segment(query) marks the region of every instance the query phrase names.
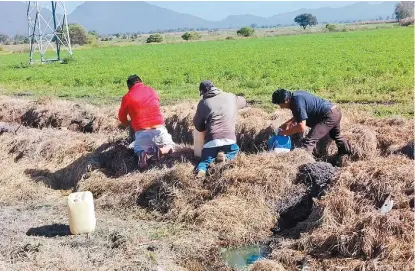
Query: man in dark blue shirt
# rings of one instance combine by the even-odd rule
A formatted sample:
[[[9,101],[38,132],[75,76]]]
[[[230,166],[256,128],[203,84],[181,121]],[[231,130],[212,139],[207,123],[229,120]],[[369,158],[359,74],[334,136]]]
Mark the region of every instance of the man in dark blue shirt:
[[[335,105],[306,91],[297,91],[293,92],[283,89],[277,89],[272,95],[272,103],[277,104],[284,109],[289,109],[293,112],[293,117],[280,126],[279,134],[288,136],[305,131],[306,125],[312,129],[304,139],[303,144],[304,148],[311,152],[314,150],[316,144],[320,139],[329,134],[330,138],[335,141],[338,148],[338,154],[343,155],[350,154],[350,146],[346,139],[340,134],[340,123],[342,115]]]

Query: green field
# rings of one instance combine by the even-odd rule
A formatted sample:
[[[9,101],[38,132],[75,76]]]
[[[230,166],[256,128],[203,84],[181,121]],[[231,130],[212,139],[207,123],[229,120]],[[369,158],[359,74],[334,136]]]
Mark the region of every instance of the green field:
[[[0,87],[6,95],[29,90],[37,95],[47,95],[71,98],[88,98],[88,100],[116,100],[127,91],[125,83],[127,76],[136,72],[147,83],[159,91],[164,103],[189,98],[198,98],[198,83],[205,79],[212,79],[219,88],[236,93],[242,93],[251,100],[256,100],[265,107],[269,107],[270,94],[278,87],[310,90],[335,102],[367,104],[377,114],[400,114],[409,116],[413,115],[414,60],[414,27],[348,32],[326,33],[217,41],[96,48],[74,50],[73,60],[67,64],[27,65],[28,54],[12,54],[0,56]]]

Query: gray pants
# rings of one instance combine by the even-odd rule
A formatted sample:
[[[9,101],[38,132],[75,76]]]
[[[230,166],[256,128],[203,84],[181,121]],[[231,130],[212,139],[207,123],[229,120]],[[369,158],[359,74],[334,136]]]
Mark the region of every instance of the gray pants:
[[[173,142],[172,137],[164,126],[155,129],[143,130],[135,132],[134,151],[136,154],[142,151],[152,153],[155,146],[160,148],[168,146],[174,147],[175,143]]]

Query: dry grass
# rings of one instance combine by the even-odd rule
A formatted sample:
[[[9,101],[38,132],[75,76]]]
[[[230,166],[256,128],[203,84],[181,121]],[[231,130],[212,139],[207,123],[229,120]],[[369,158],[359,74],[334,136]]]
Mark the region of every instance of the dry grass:
[[[113,131],[117,129],[116,111],[112,108],[98,108],[88,104],[71,102],[49,98],[44,98],[34,101],[14,98],[14,99],[2,97],[0,104],[0,121],[15,122],[20,123],[27,127],[40,128],[40,129],[50,127],[56,128],[61,127],[65,127],[70,130],[90,133],[100,131]]]
[[[263,198],[242,198],[235,196],[231,196],[223,195],[204,204],[194,212],[194,223],[202,228],[214,231],[218,233],[223,245],[229,245],[234,246],[248,244],[255,240],[264,240],[271,235],[270,229],[275,225],[275,214],[268,204],[267,205]]]
[[[286,269],[280,264],[279,263],[272,260],[271,260],[263,259],[265,260],[260,260],[254,263],[252,267],[251,266],[250,271],[285,271]]]
[[[362,126],[356,126],[358,127],[353,127],[349,130],[344,133],[344,135],[349,142],[351,146],[351,150],[352,154],[351,159],[356,160],[369,160],[373,158],[378,155],[376,134],[370,129]]]
[[[413,240],[413,205],[410,207],[410,202],[413,197],[413,166],[411,160],[397,155],[385,158],[377,158],[373,161],[362,161],[353,163],[342,169],[337,181],[330,193],[318,203],[324,210],[320,225],[312,231],[306,233],[294,244],[290,244],[286,247],[297,250],[304,251],[316,259],[322,259],[325,266],[334,267],[338,258],[349,258],[361,260],[347,262],[345,269],[352,268],[352,266],[366,266],[372,261],[378,261],[378,265],[384,268],[375,270],[395,270],[398,266],[406,270],[413,259],[412,250]],[[390,194],[395,203],[394,208],[388,213],[383,216],[378,209]],[[279,250],[275,248],[275,254],[272,258],[277,259],[290,268],[299,259],[293,255],[291,261],[278,258],[281,254]]]
[[[112,106],[104,110],[91,106],[56,100],[33,101],[7,98],[1,101],[0,120],[14,127],[0,136],[0,166],[5,169],[0,172],[0,204],[14,205],[19,201],[29,202],[58,201],[72,190],[92,191],[96,200],[97,213],[140,210],[132,216],[126,215],[125,220],[134,223],[135,219],[170,223],[173,227],[154,234],[164,240],[163,261],[180,263],[167,270],[227,270],[219,256],[219,248],[226,246],[240,246],[264,241],[272,235],[271,229],[278,220],[280,214],[295,202],[296,195],[305,192],[306,187],[296,181],[299,167],[315,161],[311,155],[299,149],[283,154],[261,152],[273,130],[289,117],[289,112],[281,111],[271,115],[253,107],[241,110],[238,118],[237,135],[242,151],[236,160],[225,164],[212,166],[206,180],[196,180],[193,171],[196,161],[189,146],[181,145],[175,155],[143,172],[136,171],[136,163],[126,141],[127,132],[118,129],[114,120],[116,109]],[[353,156],[340,168],[338,177],[325,197],[315,201],[316,206],[309,218],[289,231],[302,233],[298,241],[286,236],[283,242],[275,243],[269,260],[262,260],[252,266],[251,270],[295,270],[307,255],[309,267],[314,270],[324,266],[329,271],[336,265],[345,270],[404,270],[412,259],[413,229],[413,160],[408,159],[413,153],[413,124],[405,119],[396,118],[380,120],[351,112],[343,119],[343,130],[353,147]],[[167,127],[178,142],[192,143],[192,118],[195,108],[193,103],[163,108]],[[70,119],[78,119],[80,115],[93,120],[91,134],[80,128],[70,130]],[[396,205],[387,215],[380,214],[378,209],[390,194]],[[335,153],[334,144],[327,141],[322,146],[328,155]],[[63,251],[72,257],[79,255],[67,246]],[[7,263],[10,268],[25,268],[29,265]],[[131,268],[120,261],[113,268]],[[54,251],[47,248],[41,256],[45,257]],[[32,122],[22,118],[30,114]],[[131,256],[141,252],[131,249]],[[23,125],[13,134],[19,123]],[[54,264],[44,258],[38,260]],[[88,259],[83,259],[83,264],[88,265]],[[133,233],[128,233],[129,238],[134,238]]]

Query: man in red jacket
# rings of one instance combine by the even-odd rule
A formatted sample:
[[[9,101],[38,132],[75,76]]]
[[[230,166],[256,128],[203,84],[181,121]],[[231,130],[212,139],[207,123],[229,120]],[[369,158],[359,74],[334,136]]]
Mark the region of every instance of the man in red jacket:
[[[120,121],[123,126],[128,126],[127,114],[132,119],[130,123],[135,133],[134,152],[138,159],[138,165],[140,169],[147,167],[147,160],[148,156],[154,155],[158,158],[164,154],[171,153],[174,149],[175,143],[165,127],[164,120],[160,110],[159,98],[156,92],[150,87],[143,84],[141,79],[136,75],[132,75],[127,79],[128,92],[122,99],[121,105],[118,116]]]

